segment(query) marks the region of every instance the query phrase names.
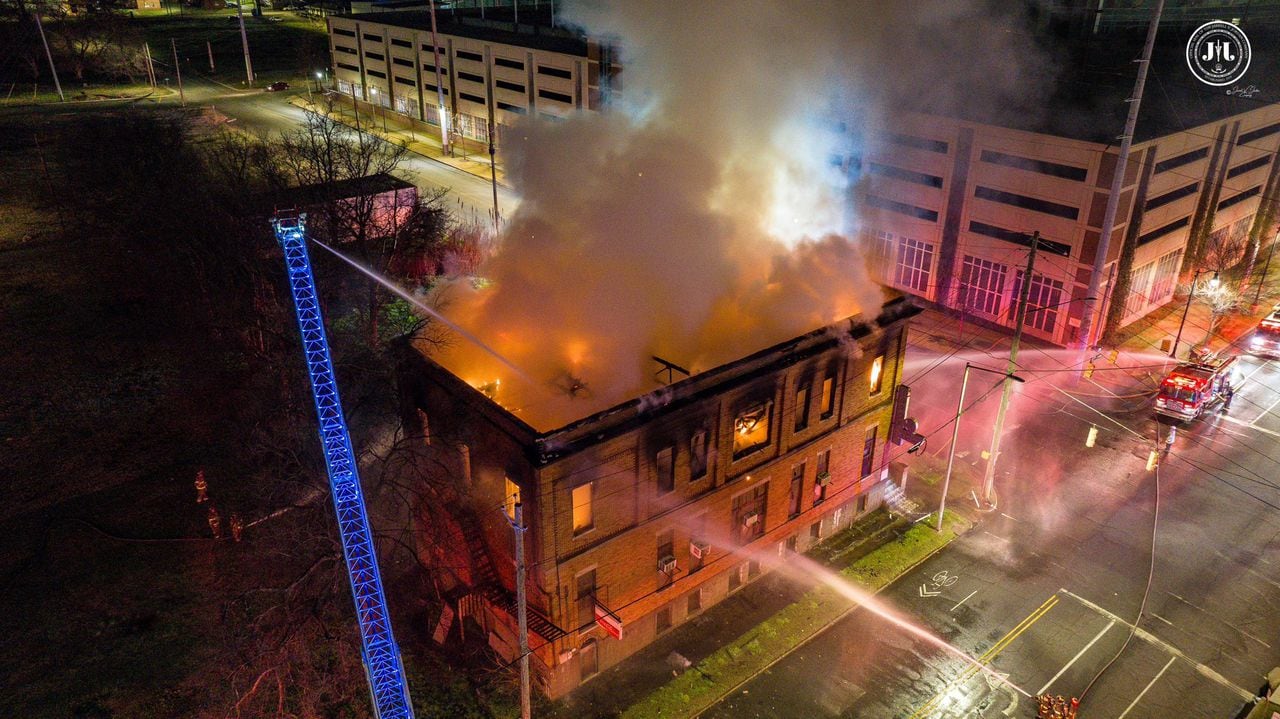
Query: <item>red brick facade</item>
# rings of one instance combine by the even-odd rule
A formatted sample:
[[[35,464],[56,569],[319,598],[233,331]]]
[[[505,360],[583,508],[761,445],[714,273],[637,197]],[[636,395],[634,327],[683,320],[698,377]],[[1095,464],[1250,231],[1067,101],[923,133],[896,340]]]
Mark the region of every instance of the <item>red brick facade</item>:
[[[466,483],[486,548],[492,562],[496,581],[509,593],[514,581],[511,531],[501,510],[507,478],[519,485],[528,528],[529,604],[539,620],[530,637],[539,684],[553,698],[567,692],[718,601],[760,571],[744,552],[802,550],[880,504],[894,392],[900,378],[908,318],[917,311],[901,300],[893,300],[872,324],[854,318],[698,375],[556,431],[538,434],[432,363],[406,395],[427,413],[433,434],[447,421],[450,453],[465,444],[471,471]],[[514,621],[491,591],[483,620],[495,649],[508,658],[516,656]],[[622,638],[615,639],[593,621],[597,602],[622,620]],[[700,561],[691,554],[694,540],[707,547]],[[660,571],[661,559],[673,557],[676,568]],[[580,503],[575,532],[574,488]],[[826,452],[827,478],[818,479]],[[879,379],[871,381],[877,361]]]

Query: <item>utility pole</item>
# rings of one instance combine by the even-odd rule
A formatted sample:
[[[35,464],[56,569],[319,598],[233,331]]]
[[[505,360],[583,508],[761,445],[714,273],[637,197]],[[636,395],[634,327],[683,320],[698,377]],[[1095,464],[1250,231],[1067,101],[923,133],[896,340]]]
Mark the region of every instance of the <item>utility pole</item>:
[[[60,97],[60,101],[65,102],[65,97],[62,90],[56,69],[42,24],[39,11],[35,11],[34,15],[35,21],[45,50],[57,91]]]
[[[446,155],[452,156],[449,138],[450,133],[449,122],[449,116],[445,104],[443,88],[436,20],[435,5],[435,0],[429,0],[432,42],[438,105],[438,118],[441,134],[442,153]]]
[[[214,58],[211,47],[211,42],[207,40],[206,43],[209,61],[210,69],[211,73],[215,72],[215,67]]]
[[[524,525],[522,503],[516,502],[514,508],[514,520],[513,527],[515,535],[516,579],[518,634],[520,658],[520,689],[521,719],[530,719],[531,714],[529,652],[527,620],[526,567],[524,548],[524,533],[526,529]]]
[[[237,13],[242,44],[245,61],[247,84],[252,87],[254,81],[254,76],[247,39],[247,35],[244,23],[243,15],[242,0],[237,0]]]
[[[496,128],[496,124],[491,118],[490,122],[488,135],[489,142],[488,149],[491,167],[491,182],[494,208],[493,211],[495,234],[495,239],[500,233],[500,222],[498,198],[498,189],[496,179],[496,162],[495,157],[496,153],[494,141],[494,133]]]
[[[961,418],[964,412],[964,400],[971,369],[998,374],[1004,374],[1006,381],[1024,382],[1024,380],[1011,372],[1003,373],[966,362],[955,418],[953,422],[953,431],[947,466],[942,489],[935,529],[938,533],[942,531],[943,521],[947,495],[952,474]]]
[[[942,528],[947,494],[949,490],[949,486],[954,462],[956,444],[957,444],[961,417],[963,413],[964,402],[971,365],[966,362],[957,406],[957,410],[953,425],[953,432],[947,466],[939,504],[935,531],[941,532]]]
[[[1157,0],[1149,26],[1136,78],[1132,97],[1126,101],[1130,104],[1109,194],[1086,296],[1080,329],[1080,339],[1083,351],[1087,351],[1097,343],[1094,336],[1096,328],[1101,322],[1094,323],[1095,303],[1098,294],[1103,268],[1107,263],[1113,226],[1115,222],[1120,194],[1123,184],[1147,74],[1157,31],[1165,0]]]
[[[988,505],[993,505],[994,481],[994,471],[998,456],[1002,431],[1012,391],[1012,377],[1017,369],[1016,361],[1026,316],[1033,274],[1034,263],[1039,241],[1039,232],[1035,231],[1031,239],[1031,246],[1019,293],[1014,332],[1003,390],[994,428],[983,484],[983,501]]]
[[[174,59],[174,66],[180,94],[180,102],[183,107],[185,107],[185,97],[181,75],[179,59],[176,50],[176,41],[171,37],[171,47]]]
[[[149,44],[144,42],[144,56],[146,60],[148,73],[150,84],[153,88],[157,86],[157,84],[152,56],[149,49]]]

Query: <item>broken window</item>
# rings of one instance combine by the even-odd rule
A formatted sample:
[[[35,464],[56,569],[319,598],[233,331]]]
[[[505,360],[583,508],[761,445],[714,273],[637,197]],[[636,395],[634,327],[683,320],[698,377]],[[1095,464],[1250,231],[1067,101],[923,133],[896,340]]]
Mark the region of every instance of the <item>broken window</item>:
[[[738,458],[766,446],[770,440],[770,415],[771,403],[767,402],[750,406],[736,416],[734,424],[734,458]]]

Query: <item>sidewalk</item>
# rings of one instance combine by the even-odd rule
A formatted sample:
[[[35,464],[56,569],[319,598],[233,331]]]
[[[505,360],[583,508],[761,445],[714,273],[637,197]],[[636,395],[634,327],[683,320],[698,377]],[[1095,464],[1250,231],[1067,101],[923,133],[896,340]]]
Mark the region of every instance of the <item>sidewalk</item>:
[[[1059,348],[1024,336],[1019,359],[1020,363],[1034,364],[1036,355],[1045,356],[1044,350],[1060,355],[1060,368],[1093,366],[1094,371],[1085,381],[1099,392],[1117,398],[1152,392],[1174,363],[1188,358],[1193,348],[1203,347],[1213,352],[1235,354],[1243,353],[1249,334],[1280,300],[1280,262],[1273,262],[1258,298],[1256,310],[1253,301],[1258,285],[1249,285],[1241,292],[1239,309],[1219,318],[1211,333],[1211,309],[1202,299],[1206,290],[1201,282],[1188,310],[1187,293],[1177,294],[1164,306],[1120,330],[1117,344],[1104,346],[1100,351],[1073,356]],[[975,324],[949,312],[927,307],[913,323],[909,340],[912,347],[936,354],[979,355],[977,362],[993,367],[1002,365],[1011,342],[1011,334],[1002,330]],[[1171,357],[1177,339],[1176,358]]]
[[[814,587],[799,585],[772,571],[739,590],[595,678],[552,706],[548,716],[561,718],[614,717],[652,695],[684,671],[680,657],[695,667],[803,598]],[[812,558],[826,565],[846,566],[899,538],[909,526],[904,520],[892,518],[884,511],[876,511],[832,537],[810,552]]]
[[[411,152],[489,181],[495,169],[498,184],[505,186],[505,171],[500,163],[491,170],[487,146],[473,140],[456,139],[449,154],[444,153],[438,127],[414,120],[388,109],[361,102],[357,112],[349,97],[329,91],[324,95],[313,96],[311,100],[302,95],[294,95],[288,102],[302,109],[320,112],[341,122],[394,143],[406,145]],[[327,100],[332,100],[331,106],[326,109]]]
[[[1221,317],[1211,333],[1210,328],[1212,320],[1210,308],[1201,300],[1206,290],[1202,281],[1188,309],[1186,294],[1178,294],[1166,305],[1120,331],[1120,349],[1125,353],[1150,355],[1154,353],[1169,355],[1174,341],[1178,340],[1177,359],[1185,360],[1193,347],[1204,346],[1211,351],[1236,353],[1241,350],[1241,342],[1280,299],[1280,288],[1276,285],[1280,277],[1280,263],[1272,263],[1269,274],[1263,283],[1255,311],[1252,304],[1258,285],[1248,285],[1241,293],[1239,310]],[[1184,311],[1187,316],[1183,325]]]

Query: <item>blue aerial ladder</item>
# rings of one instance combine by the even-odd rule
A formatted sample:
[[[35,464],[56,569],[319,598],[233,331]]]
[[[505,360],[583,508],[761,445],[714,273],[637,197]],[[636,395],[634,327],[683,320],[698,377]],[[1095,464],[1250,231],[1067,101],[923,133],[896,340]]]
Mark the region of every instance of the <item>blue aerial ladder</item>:
[[[306,244],[305,215],[292,211],[278,212],[271,220],[276,236],[282,246],[312,388],[328,475],[361,635],[363,659],[377,719],[413,719],[413,713],[399,649],[394,638],[381,581],[374,544],[360,484],[357,465],[341,405],[330,352]]]

